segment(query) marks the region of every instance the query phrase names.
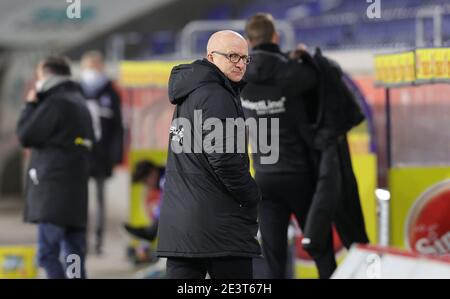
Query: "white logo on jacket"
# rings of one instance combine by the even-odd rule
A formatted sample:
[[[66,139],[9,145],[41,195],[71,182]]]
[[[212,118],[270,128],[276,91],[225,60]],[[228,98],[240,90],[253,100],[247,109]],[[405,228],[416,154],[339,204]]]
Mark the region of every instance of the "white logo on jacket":
[[[286,97],[282,97],[278,100],[261,100],[256,102],[248,100],[241,98],[242,107],[247,109],[256,111],[257,115],[266,115],[282,113],[286,111],[285,107]]]
[[[202,114],[202,110],[194,110],[194,116],[193,125],[189,119],[182,117],[173,119],[172,124],[169,131],[170,147],[175,154],[188,153],[237,153],[241,154],[246,153],[248,144],[248,137],[250,137],[250,147],[252,153],[261,153],[261,164],[274,164],[278,162],[279,156],[279,118],[259,118],[257,123],[256,118],[232,118],[220,119],[213,117],[203,119]]]
[[[30,170],[29,168],[29,176],[34,185],[38,185],[39,183],[38,177],[37,174],[37,170],[35,168],[31,168]]]

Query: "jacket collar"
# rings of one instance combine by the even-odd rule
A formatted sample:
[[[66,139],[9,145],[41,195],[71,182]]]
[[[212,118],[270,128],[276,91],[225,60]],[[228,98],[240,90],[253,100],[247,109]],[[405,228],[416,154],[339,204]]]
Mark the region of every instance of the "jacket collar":
[[[37,96],[38,100],[42,101],[54,94],[55,94],[62,91],[74,91],[72,90],[80,91],[80,87],[74,82],[69,80],[67,81],[63,81],[53,86],[45,91],[38,92],[36,96]]]
[[[257,46],[252,49],[254,51],[260,50],[262,51],[266,51],[270,52],[277,53],[281,54],[281,52],[279,47],[280,46],[274,43],[264,43]]]

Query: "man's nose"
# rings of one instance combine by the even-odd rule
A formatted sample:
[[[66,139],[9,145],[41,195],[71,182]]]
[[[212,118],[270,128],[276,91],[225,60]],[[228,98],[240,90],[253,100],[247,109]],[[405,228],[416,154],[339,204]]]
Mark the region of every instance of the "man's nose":
[[[235,65],[241,69],[243,69],[245,66],[245,62],[244,64],[243,59],[241,59],[237,62],[239,63],[235,63],[237,64]]]

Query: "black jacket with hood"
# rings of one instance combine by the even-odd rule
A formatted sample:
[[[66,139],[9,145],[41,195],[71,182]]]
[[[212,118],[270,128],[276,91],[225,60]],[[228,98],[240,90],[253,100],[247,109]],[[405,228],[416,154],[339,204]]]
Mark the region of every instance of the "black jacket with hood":
[[[325,237],[333,222],[344,245],[348,248],[354,243],[367,243],[368,239],[366,234],[356,179],[352,168],[346,134],[350,129],[361,122],[364,118],[353,96],[342,81],[342,71],[338,64],[322,56],[320,49],[312,57],[305,51],[300,57],[301,61],[287,59],[275,44],[264,44],[254,49],[251,54],[253,60],[247,71],[245,78],[248,82],[242,93],[243,106],[249,116],[276,117],[280,118],[280,158],[278,163],[273,165],[259,165],[256,158],[254,165],[256,171],[273,173],[303,171],[310,169],[315,178],[316,185],[311,207],[308,213],[304,230],[304,240],[309,240],[303,246],[312,254],[325,250],[327,241]],[[284,110],[262,114],[259,110],[268,111],[272,100],[285,96]],[[260,100],[264,103],[256,105]]]
[[[17,131],[18,139],[23,146],[31,149],[31,157],[27,173],[25,220],[29,222],[45,222],[67,227],[74,227],[85,228],[87,223],[88,193],[88,156],[94,140],[90,114],[77,84],[70,81],[66,81],[55,86],[44,92],[38,93],[38,101],[33,103],[27,103],[22,111],[18,122]]]
[[[253,153],[253,165],[257,173],[299,173],[312,172],[312,163],[310,149],[308,143],[311,138],[308,114],[307,110],[308,102],[312,101],[310,93],[314,91],[318,83],[318,73],[311,65],[288,59],[280,50],[277,44],[267,43],[254,48],[251,52],[252,61],[248,68],[244,78],[247,84],[241,93],[241,99],[245,114],[247,118],[252,117],[259,123],[262,117],[268,120],[267,139],[269,144],[274,142],[276,136],[272,136],[272,121],[277,118],[279,122],[279,131],[274,130],[273,134],[278,134],[279,142],[279,158],[277,163],[261,165],[262,152],[268,152],[260,145]],[[256,136],[251,136],[253,140],[257,140]]]
[[[203,144],[211,131],[204,123],[215,119],[223,124],[226,118],[244,118],[239,99],[240,85],[227,79],[217,67],[206,60],[198,60],[191,64],[185,64],[174,67],[169,80],[169,97],[172,104],[176,105],[170,135],[166,176],[159,226],[158,256],[167,257],[210,257],[233,256],[256,256],[260,254],[260,248],[256,238],[258,227],[257,223],[256,206],[260,199],[260,194],[255,182],[249,172],[249,161],[247,152],[242,153],[210,152],[204,149],[195,150],[195,142]],[[214,141],[225,144],[230,135],[223,134],[223,138]],[[174,147],[183,145],[187,149],[178,154]],[[195,141],[194,130],[198,130],[200,138]],[[237,134],[233,139],[236,145]],[[201,110],[201,120],[198,114]]]

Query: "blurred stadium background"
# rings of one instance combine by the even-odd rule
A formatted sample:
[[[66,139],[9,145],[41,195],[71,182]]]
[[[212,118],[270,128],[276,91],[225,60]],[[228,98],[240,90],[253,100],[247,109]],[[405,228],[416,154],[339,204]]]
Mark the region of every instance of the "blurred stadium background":
[[[135,269],[122,259],[129,240],[117,232],[121,222],[128,221],[137,224],[144,224],[150,221],[143,212],[139,186],[130,186],[129,170],[139,158],[149,157],[163,164],[172,109],[168,103],[165,84],[171,67],[179,61],[189,61],[203,56],[209,34],[220,29],[230,28],[242,32],[245,19],[256,12],[269,12],[276,18],[282,37],[281,44],[284,51],[294,48],[299,43],[306,44],[312,52],[316,46],[322,48],[326,55],[338,61],[351,78],[368,121],[353,131],[350,140],[367,224],[372,243],[412,249],[405,236],[407,219],[414,201],[433,185],[450,178],[450,88],[448,82],[398,87],[390,91],[391,135],[391,158],[388,164],[386,121],[386,89],[375,85],[374,55],[426,47],[450,47],[450,3],[445,0],[379,0],[381,11],[380,18],[368,18],[367,11],[371,4],[364,0],[153,0],[149,1],[131,0],[79,0],[81,19],[69,19],[66,12],[70,3],[63,0],[1,0],[0,6],[0,246],[32,245],[35,240],[34,228],[21,223],[21,211],[24,170],[26,155],[19,147],[15,134],[15,126],[25,93],[32,83],[34,66],[39,59],[50,53],[61,53],[70,57],[74,64],[74,78],[78,76],[79,60],[84,51],[95,49],[100,50],[106,56],[108,73],[115,79],[122,96],[127,149],[126,162],[115,173],[108,185],[108,213],[111,234],[106,242],[115,246],[108,251],[112,260],[88,260],[94,272],[94,277],[126,276],[133,277]],[[442,240],[446,256],[450,251],[450,237],[444,237],[450,230],[447,220],[437,240]],[[446,196],[440,206],[449,215],[450,197],[445,186]],[[315,276],[311,269],[295,271],[297,277]],[[301,259],[303,252],[296,247],[293,259]],[[116,262],[115,272],[107,267]],[[391,193],[383,193],[381,189],[388,189]]]

